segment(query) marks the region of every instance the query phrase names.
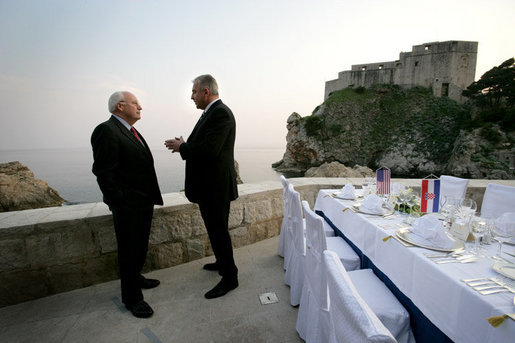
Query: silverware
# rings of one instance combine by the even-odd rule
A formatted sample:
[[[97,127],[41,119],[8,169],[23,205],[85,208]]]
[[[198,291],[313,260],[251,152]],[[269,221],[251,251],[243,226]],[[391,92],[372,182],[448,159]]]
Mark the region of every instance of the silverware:
[[[483,295],[487,295],[499,293],[504,292],[508,292],[515,293],[515,292],[507,288],[504,288],[500,289],[492,290],[478,291],[478,292]]]
[[[480,291],[489,289],[498,288],[507,288],[503,286],[498,284],[494,284],[496,285],[491,285],[483,286],[485,285],[477,286],[470,286],[475,290]]]
[[[461,260],[453,259],[448,259],[435,261],[435,263],[439,264],[452,263],[467,263],[474,262],[478,259],[475,257],[469,257],[469,258]]]
[[[438,261],[445,260],[461,260],[468,259],[472,257],[475,257],[475,255],[469,254],[465,255],[458,255],[440,256],[434,257],[426,256],[429,258],[433,260],[440,260]]]
[[[460,280],[465,283],[467,283],[477,281],[484,280],[488,280],[491,278],[485,277],[480,277],[482,278],[478,278],[464,279]]]
[[[454,251],[447,253],[435,253],[437,254],[424,253],[425,256],[429,258],[446,257],[457,255],[459,255],[465,252],[465,248],[461,248]]]

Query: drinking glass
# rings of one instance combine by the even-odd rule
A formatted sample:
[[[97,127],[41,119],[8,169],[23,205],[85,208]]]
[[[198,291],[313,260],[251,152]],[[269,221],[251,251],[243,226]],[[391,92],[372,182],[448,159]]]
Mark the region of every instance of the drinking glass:
[[[502,256],[502,247],[503,243],[511,239],[512,235],[510,231],[506,231],[502,228],[496,223],[494,222],[492,229],[493,238],[499,243],[498,246],[497,252],[495,256],[492,256],[492,259],[500,261],[505,261],[505,260]]]
[[[441,199],[440,203],[441,207],[440,208],[440,213],[444,218],[444,226],[447,231],[450,230],[453,218],[457,209],[457,199],[452,197],[446,196],[445,196]]]
[[[412,191],[407,201],[407,202],[409,209],[409,214],[407,220],[408,223],[411,224],[419,217],[420,217],[420,200],[419,193],[415,191]]]
[[[469,198],[465,198],[461,200],[461,207],[460,209],[463,217],[468,218],[469,216],[473,216],[477,209],[477,204],[473,199]]]
[[[484,219],[479,217],[473,216],[469,222],[470,228],[470,232],[473,234],[475,241],[473,253],[479,256],[481,254],[482,250],[480,246],[480,239],[484,236],[487,231],[488,226],[487,225],[487,221]]]

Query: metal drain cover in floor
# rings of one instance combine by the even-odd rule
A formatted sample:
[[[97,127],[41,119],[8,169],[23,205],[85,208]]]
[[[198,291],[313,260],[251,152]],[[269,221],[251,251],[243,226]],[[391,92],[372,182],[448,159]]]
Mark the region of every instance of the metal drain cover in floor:
[[[276,292],[266,292],[268,293],[263,293],[259,295],[259,299],[260,299],[262,305],[277,303],[280,301],[275,293]]]

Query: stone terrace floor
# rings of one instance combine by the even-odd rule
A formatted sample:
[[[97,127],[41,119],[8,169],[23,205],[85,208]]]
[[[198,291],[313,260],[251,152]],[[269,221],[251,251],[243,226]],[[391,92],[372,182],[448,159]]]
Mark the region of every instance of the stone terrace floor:
[[[215,261],[212,256],[170,268],[154,271],[145,276],[160,279],[161,285],[154,289],[144,291],[145,300],[153,307],[155,314],[149,319],[137,319],[121,304],[119,280],[109,282],[7,307],[0,308],[0,342],[145,342],[224,342],[302,342],[295,330],[297,310],[289,304],[289,289],[284,283],[283,259],[276,254],[278,236],[255,244],[235,249],[235,258],[239,271],[239,287],[221,298],[209,300],[204,298],[204,293],[213,287],[220,279],[217,273],[203,270],[202,264]],[[258,295],[274,291],[279,299],[278,303],[262,305]]]

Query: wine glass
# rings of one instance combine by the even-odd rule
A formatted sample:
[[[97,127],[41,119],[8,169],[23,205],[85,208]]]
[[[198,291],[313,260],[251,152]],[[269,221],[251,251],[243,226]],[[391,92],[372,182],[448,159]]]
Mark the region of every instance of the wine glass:
[[[495,256],[492,256],[492,259],[500,261],[505,261],[505,260],[502,256],[502,247],[503,243],[511,239],[513,236],[512,232],[508,230],[506,230],[498,223],[494,221],[492,228],[492,232],[494,240],[495,240],[499,243],[498,246],[497,252]]]
[[[461,200],[461,207],[460,209],[463,217],[468,218],[469,216],[473,216],[477,209],[477,204],[473,199],[469,198],[465,198]]]

